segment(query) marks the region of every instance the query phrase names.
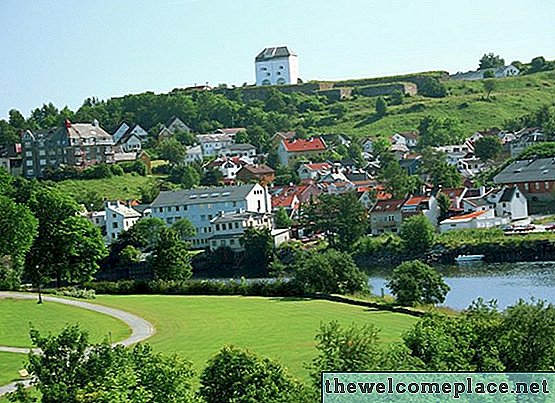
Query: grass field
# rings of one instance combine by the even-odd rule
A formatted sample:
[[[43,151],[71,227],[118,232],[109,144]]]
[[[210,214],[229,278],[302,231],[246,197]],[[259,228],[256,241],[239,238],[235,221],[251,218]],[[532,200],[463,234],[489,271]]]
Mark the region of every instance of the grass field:
[[[20,379],[18,372],[20,369],[24,368],[27,357],[28,356],[21,354],[0,352],[0,385],[4,385],[9,383]]]
[[[148,341],[155,349],[165,352],[178,352],[192,361],[198,370],[203,368],[206,360],[228,343],[251,349],[255,352],[278,360],[296,376],[306,380],[309,372],[302,366],[316,355],[314,337],[321,323],[338,320],[342,325],[372,323],[381,328],[380,339],[385,343],[398,340],[403,332],[416,322],[416,318],[405,315],[319,300],[302,300],[277,298],[196,296],[99,296],[97,302],[129,311],[139,315],[153,323],[158,332]]]
[[[541,106],[555,104],[555,72],[551,71],[530,75],[496,80],[497,88],[493,91],[491,100],[486,100],[482,81],[450,81],[444,82],[450,94],[444,98],[427,98],[420,96],[414,96],[406,99],[404,104],[396,106],[389,106],[387,115],[380,119],[374,119],[376,97],[361,97],[343,102],[348,112],[342,117],[326,126],[322,126],[319,130],[325,133],[344,133],[357,138],[373,135],[390,135],[397,131],[417,129],[420,119],[427,115],[455,118],[460,121],[467,136],[472,135],[475,131],[492,127],[502,127],[504,122],[536,110]],[[319,116],[326,116],[328,112],[320,112]]]
[[[115,176],[107,179],[67,180],[61,181],[56,184],[57,188],[77,200],[83,196],[84,192],[94,192],[102,199],[115,200],[140,199],[140,188],[152,183],[154,183],[155,178],[129,174],[121,176]]]
[[[107,337],[110,331],[113,341],[125,339],[130,334],[130,330],[125,323],[117,319],[98,313],[70,306],[49,302],[39,305],[33,300],[0,299],[0,317],[2,321],[0,328],[0,345],[19,347],[31,347],[31,342],[29,336],[29,331],[32,325],[44,334],[46,332],[57,332],[68,324],[80,323],[81,327],[89,332],[91,341],[98,342]]]

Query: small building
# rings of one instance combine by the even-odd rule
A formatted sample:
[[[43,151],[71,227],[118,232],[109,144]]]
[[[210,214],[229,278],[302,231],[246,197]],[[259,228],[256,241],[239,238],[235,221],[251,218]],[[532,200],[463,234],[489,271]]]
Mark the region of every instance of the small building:
[[[406,131],[404,132],[398,132],[394,134],[391,138],[393,145],[402,145],[408,148],[414,148],[418,145],[419,133],[416,131]]]
[[[272,183],[275,179],[275,171],[270,167],[264,164],[247,164],[242,167],[236,174],[236,179],[244,183],[249,183],[255,181],[259,183],[263,186],[266,186]]]
[[[372,137],[366,137],[362,142],[363,153],[372,154],[373,152],[374,141]]]
[[[297,171],[302,183],[314,183],[318,181],[332,171],[333,165],[327,162],[323,162],[321,163],[309,163],[301,164]]]
[[[200,145],[195,145],[197,146],[191,146],[187,147],[185,159],[186,164],[187,163],[191,163],[197,161],[201,161],[203,160],[203,156],[202,149]]]
[[[164,125],[161,126],[157,136],[158,140],[161,141],[172,137],[178,132],[185,132],[189,133],[191,130],[182,120],[174,116]]]
[[[467,142],[463,144],[454,145],[450,145],[434,147],[436,151],[444,153],[446,156],[446,160],[448,164],[457,166],[460,160],[468,157],[472,156],[474,152],[474,148],[471,142]]]
[[[269,47],[262,50],[255,58],[255,73],[257,86],[272,85],[297,84],[299,77],[299,72],[298,59],[297,55],[286,46]]]
[[[289,131],[287,132],[276,132],[272,137],[270,141],[272,148],[273,148],[277,149],[282,141],[285,140],[292,140],[296,137],[296,132],[294,131]]]
[[[300,158],[312,159],[316,157],[321,158],[327,149],[326,143],[320,137],[313,137],[308,139],[304,139],[282,140],[277,151],[280,162],[283,165],[293,166]]]
[[[213,134],[225,134],[232,137],[234,140],[236,135],[240,132],[245,132],[247,128],[241,127],[237,127],[239,128],[220,128],[215,130]]]
[[[511,142],[509,146],[510,150],[511,157],[514,158],[518,157],[519,155],[529,147],[538,144],[548,141],[548,137],[537,128],[531,129],[525,129],[517,133],[516,134],[517,138]]]
[[[122,122],[116,130],[113,135],[113,139],[116,144],[120,141],[120,139],[126,135],[134,135],[142,142],[147,141],[148,137],[148,132],[139,125],[137,123],[133,126],[128,125],[126,122]]]
[[[257,154],[256,147],[250,144],[238,144],[232,143],[227,146],[219,151],[219,155],[226,157],[245,157],[254,158]]]
[[[202,151],[203,157],[208,157],[217,156],[223,150],[234,144],[234,140],[233,136],[226,134],[219,134],[206,134],[196,135],[197,139],[200,144]]]
[[[266,228],[272,231],[273,225],[273,219],[271,214],[267,213],[247,212],[243,212],[227,213],[223,212],[219,214],[210,221],[212,235],[208,239],[208,244],[211,249],[216,249],[220,247],[228,247],[236,251],[243,251],[244,247],[241,243],[241,239],[246,229],[251,227],[259,229]]]
[[[123,203],[119,201],[106,201],[105,204],[104,217],[106,229],[105,242],[108,244],[115,242],[123,231],[129,230],[141,217],[141,213],[127,206]],[[98,217],[93,217],[94,219]]]
[[[454,230],[473,229],[479,229],[496,227],[508,223],[508,218],[496,217],[493,210],[484,210],[451,217],[440,222],[439,228],[441,233]]]
[[[0,167],[4,168],[6,171],[14,176],[18,176],[22,175],[22,163],[21,152],[22,148],[20,143],[4,146],[0,145]]]
[[[115,148],[123,152],[139,152],[142,148],[142,144],[141,137],[137,134],[131,131],[128,131],[116,141]]]
[[[391,199],[389,200],[378,200],[370,211],[370,220],[371,234],[377,236],[386,232],[399,233],[402,225],[403,217],[402,208],[406,200],[407,199]]]
[[[459,72],[449,76],[449,79],[454,80],[468,80],[466,81],[479,80],[484,79],[484,74],[488,71],[492,71],[495,78],[503,78],[516,76],[520,74],[520,70],[516,67],[512,65],[508,65],[497,68],[490,68],[475,70],[477,71]]]

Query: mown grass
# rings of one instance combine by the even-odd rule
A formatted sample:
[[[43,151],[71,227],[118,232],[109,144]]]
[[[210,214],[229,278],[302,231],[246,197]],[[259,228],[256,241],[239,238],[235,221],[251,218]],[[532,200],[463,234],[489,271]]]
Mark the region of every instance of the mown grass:
[[[39,305],[33,300],[0,299],[0,317],[2,321],[0,328],[0,345],[16,347],[31,347],[29,332],[32,326],[37,329],[43,334],[59,332],[63,327],[69,324],[79,324],[81,328],[88,331],[93,342],[100,342],[105,338],[109,338],[111,332],[111,339],[115,341],[124,339],[130,335],[131,331],[125,323],[117,319],[96,312],[51,302],[46,302]]]
[[[502,128],[506,121],[536,110],[542,106],[555,104],[555,72],[551,71],[526,76],[500,79],[496,79],[497,87],[493,92],[490,100],[486,100],[482,81],[445,81],[449,94],[446,98],[427,98],[420,96],[407,97],[403,105],[389,106],[387,115],[380,119],[374,119],[376,98],[364,97],[343,101],[348,110],[344,117],[318,129],[323,132],[342,133],[358,138],[371,135],[390,135],[396,132],[416,129],[421,119],[428,115],[458,119],[468,137],[478,130],[494,127]],[[320,117],[327,116],[327,112],[321,112]]]
[[[250,349],[257,353],[276,359],[284,365],[296,376],[306,381],[308,377],[308,370],[303,366],[316,355],[314,336],[318,332],[320,324],[335,320],[344,325],[354,324],[373,324],[380,328],[380,339],[384,344],[399,340],[402,333],[418,320],[411,316],[320,300],[223,296],[99,296],[96,302],[130,311],[152,322],[158,331],[148,342],[156,349],[165,352],[176,352],[193,361],[197,370],[201,370],[205,365],[207,359],[214,355],[223,345],[233,344]]]
[[[18,371],[24,368],[27,361],[27,356],[22,354],[0,352],[0,385],[4,385],[21,379],[18,373]]]
[[[121,176],[115,176],[105,179],[98,179],[66,180],[58,182],[55,186],[63,192],[76,199],[77,199],[85,193],[94,192],[101,198],[111,200],[116,200],[139,199],[141,194],[140,189],[154,182],[155,178],[129,174]]]

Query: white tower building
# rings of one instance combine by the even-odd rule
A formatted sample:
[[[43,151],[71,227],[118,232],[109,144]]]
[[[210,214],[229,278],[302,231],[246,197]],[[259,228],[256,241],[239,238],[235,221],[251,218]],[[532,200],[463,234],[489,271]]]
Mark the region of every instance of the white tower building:
[[[299,77],[298,56],[284,45],[280,47],[270,47],[263,50],[256,56],[255,60],[256,86],[267,85],[296,84]]]

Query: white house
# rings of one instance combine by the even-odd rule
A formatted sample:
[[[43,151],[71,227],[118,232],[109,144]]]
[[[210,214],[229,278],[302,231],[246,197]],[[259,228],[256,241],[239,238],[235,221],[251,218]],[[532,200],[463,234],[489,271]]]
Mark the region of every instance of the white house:
[[[219,155],[226,157],[247,157],[252,158],[256,156],[257,152],[256,147],[250,144],[231,144],[226,147],[220,150]]]
[[[309,163],[301,164],[297,171],[300,178],[302,182],[313,182],[317,181],[332,171],[333,165],[327,162],[321,163]]]
[[[259,229],[266,228],[272,231],[273,225],[273,219],[272,214],[268,213],[245,212],[229,213],[222,212],[210,221],[212,233],[208,240],[209,245],[212,250],[221,247],[229,247],[236,251],[242,251],[244,248],[240,241],[246,229],[250,227]]]
[[[422,214],[427,217],[434,226],[437,227],[438,221],[439,212],[439,208],[437,200],[433,194],[429,196],[413,196],[408,198],[401,207],[401,211],[404,217],[417,214]]]
[[[373,142],[372,138],[368,137],[362,143],[363,152],[365,153],[372,154],[373,150]]]
[[[441,233],[453,230],[471,229],[490,228],[499,226],[508,223],[508,218],[496,217],[493,210],[486,210],[484,211],[478,211],[457,216],[441,221],[439,227]]]
[[[167,191],[162,191],[151,205],[151,216],[163,219],[168,225],[183,217],[191,221],[198,232],[191,240],[193,247],[202,248],[209,246],[209,239],[214,233],[210,222],[222,212],[227,213],[245,212],[266,213],[271,213],[271,200],[267,189],[258,184],[250,184],[238,186],[214,187]]]
[[[484,79],[484,73],[487,71],[492,71],[495,78],[504,78],[509,77],[516,76],[520,74],[520,70],[516,67],[512,65],[508,65],[497,68],[490,68],[475,70],[477,71],[459,72],[449,76],[449,79],[456,80],[468,80],[468,81]]]
[[[517,133],[516,132],[517,139],[516,139],[510,143],[510,149],[511,157],[514,158],[521,154],[524,150],[533,145],[548,141],[547,136],[538,129],[526,129],[522,131]]]
[[[496,217],[505,218],[512,221],[528,217],[528,211],[527,200],[524,194],[517,187],[505,186],[501,188],[493,189],[480,197],[466,198],[463,201],[462,206],[465,212],[488,211],[493,211]]]
[[[203,156],[202,149],[200,145],[196,145],[198,146],[192,146],[188,147],[186,152],[185,161],[187,163],[191,163],[197,161],[201,161],[203,160]]]
[[[452,145],[440,146],[433,148],[437,151],[442,152],[446,154],[446,159],[449,164],[457,166],[460,160],[466,157],[474,152],[473,146],[469,143],[463,143],[465,144]]]
[[[417,146],[419,136],[418,132],[414,131],[409,131],[405,132],[398,132],[394,134],[391,138],[393,145],[403,145],[409,148],[413,148]]]
[[[255,73],[257,86],[270,85],[297,84],[299,77],[298,57],[286,46],[272,47],[263,49],[255,58]]]
[[[140,136],[132,131],[127,131],[123,136],[119,138],[115,145],[120,150],[125,153],[130,152],[139,152],[142,148],[142,142]]]
[[[117,240],[121,232],[128,230],[141,218],[141,213],[127,206],[119,201],[107,201],[105,204],[105,217],[106,233],[105,238],[107,245]]]
[[[199,143],[201,147],[203,156],[205,157],[216,156],[223,150],[231,146],[234,142],[233,137],[227,134],[202,134],[196,136]]]
[[[480,158],[472,156],[471,157],[459,159],[457,162],[457,169],[463,177],[467,178],[471,178],[480,173],[486,168],[487,164],[483,162]]]
[[[121,138],[125,135],[131,134],[135,135],[142,141],[147,140],[148,132],[139,125],[135,124],[134,126],[129,126],[126,122],[122,122],[116,130],[112,136],[115,143],[118,143]]]

